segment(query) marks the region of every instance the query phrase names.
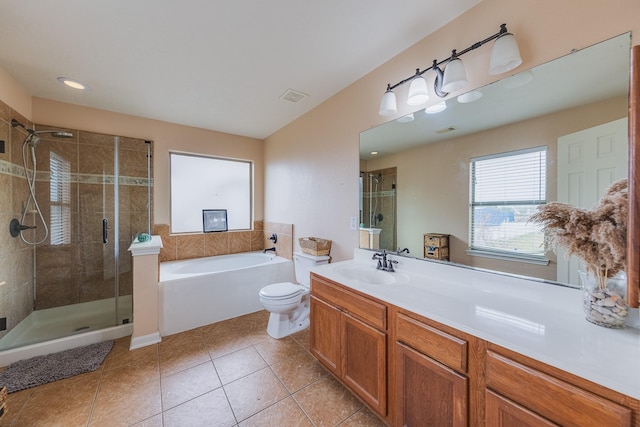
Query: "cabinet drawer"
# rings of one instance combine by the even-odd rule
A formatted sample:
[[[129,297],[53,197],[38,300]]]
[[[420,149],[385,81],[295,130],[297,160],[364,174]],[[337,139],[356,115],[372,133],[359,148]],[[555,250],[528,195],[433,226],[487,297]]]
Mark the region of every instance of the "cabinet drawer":
[[[459,372],[463,373],[467,373],[467,342],[398,312],[396,326],[396,339],[408,345],[416,350],[449,367]]]
[[[584,426],[588,425],[614,427],[631,426],[631,410],[616,403],[580,388],[488,350],[486,360],[486,384],[487,388],[557,424],[565,426]]]
[[[449,256],[449,249],[446,247],[441,247],[439,248],[431,246],[426,246],[424,252],[424,257],[429,258],[441,260],[447,260]]]
[[[449,236],[442,234],[424,234],[424,247],[434,247],[436,248],[441,247],[449,247]]]
[[[387,309],[385,305],[371,300],[352,292],[312,274],[311,279],[311,293],[317,297],[322,299],[364,321],[379,330],[386,331],[387,325]]]

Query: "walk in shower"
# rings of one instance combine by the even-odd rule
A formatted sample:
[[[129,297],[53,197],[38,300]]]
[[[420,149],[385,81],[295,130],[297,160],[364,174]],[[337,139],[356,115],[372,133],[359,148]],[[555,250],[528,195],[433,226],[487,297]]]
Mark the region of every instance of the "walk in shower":
[[[396,192],[396,167],[364,172],[360,173],[361,190],[360,205],[360,221],[364,228],[371,229],[379,229],[379,249],[386,249],[390,251],[397,251],[397,228],[396,213],[397,209]]]
[[[130,334],[132,321],[132,256],[127,250],[135,234],[150,231],[152,175],[151,167],[152,143],[145,140],[44,126],[31,126],[14,119],[10,123],[10,151],[0,156],[2,179],[10,179],[9,191],[2,188],[0,196],[10,200],[11,213],[2,215],[0,219],[11,217],[4,226],[9,231],[12,256],[2,258],[0,301],[0,326],[6,322],[6,330],[0,331],[0,353],[46,342],[66,340],[70,337],[98,333],[95,341]]]

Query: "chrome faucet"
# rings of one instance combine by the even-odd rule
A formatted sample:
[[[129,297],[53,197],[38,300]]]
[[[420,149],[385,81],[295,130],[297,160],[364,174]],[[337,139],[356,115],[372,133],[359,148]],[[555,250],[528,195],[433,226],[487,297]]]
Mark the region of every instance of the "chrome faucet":
[[[398,264],[398,260],[388,259],[387,256],[388,254],[386,250],[384,250],[380,253],[375,253],[372,257],[373,260],[378,260],[376,269],[389,272],[396,272],[392,264]]]
[[[263,249],[263,253],[267,253],[269,251],[274,251],[272,252],[276,253],[276,247],[270,247],[272,248],[267,248]]]
[[[396,252],[397,255],[399,255],[403,253],[405,253],[409,254],[410,252],[410,250],[409,249],[405,247],[404,249],[397,248],[399,249]]]

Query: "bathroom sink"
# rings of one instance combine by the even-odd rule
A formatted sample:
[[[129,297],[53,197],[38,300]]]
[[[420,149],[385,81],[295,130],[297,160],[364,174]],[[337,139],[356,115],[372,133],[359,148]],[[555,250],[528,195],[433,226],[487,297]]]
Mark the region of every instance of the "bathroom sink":
[[[370,284],[381,285],[389,285],[408,281],[408,277],[406,274],[399,272],[388,272],[376,269],[372,266],[362,266],[346,265],[335,268],[335,272],[346,279]]]

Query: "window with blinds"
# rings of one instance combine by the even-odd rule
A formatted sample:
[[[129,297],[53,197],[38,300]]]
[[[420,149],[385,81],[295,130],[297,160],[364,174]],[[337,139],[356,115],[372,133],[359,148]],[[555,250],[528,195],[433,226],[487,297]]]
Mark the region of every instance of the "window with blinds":
[[[544,261],[544,233],[539,225],[527,221],[538,206],[546,203],[546,146],[536,148],[473,158],[470,165],[471,187],[470,209],[471,213],[470,240],[470,253],[500,256],[511,258],[536,261]]]
[[[70,184],[71,180],[70,167],[70,162],[55,152],[50,152],[50,230],[49,230],[51,245],[59,245],[71,243],[70,209]]]

